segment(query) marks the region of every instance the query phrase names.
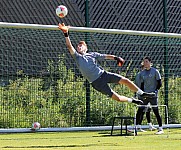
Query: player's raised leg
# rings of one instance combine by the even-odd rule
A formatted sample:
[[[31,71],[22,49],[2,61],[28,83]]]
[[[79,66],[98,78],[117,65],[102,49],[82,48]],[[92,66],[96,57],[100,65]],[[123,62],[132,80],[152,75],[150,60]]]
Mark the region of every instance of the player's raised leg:
[[[122,84],[126,86],[131,90],[134,92],[135,92],[140,95],[143,99],[147,97],[151,98],[155,96],[155,93],[150,93],[144,92],[139,88],[130,80],[128,78],[122,77],[120,81],[119,80],[119,84]]]
[[[125,96],[122,96],[113,91],[113,94],[111,98],[117,101],[122,102],[127,102],[134,103],[140,105],[138,104],[143,104],[143,101],[133,98],[129,98]]]

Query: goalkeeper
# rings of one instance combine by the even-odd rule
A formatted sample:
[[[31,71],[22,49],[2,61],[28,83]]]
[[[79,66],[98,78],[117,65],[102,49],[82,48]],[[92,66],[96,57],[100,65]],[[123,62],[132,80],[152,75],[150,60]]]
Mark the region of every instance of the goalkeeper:
[[[71,42],[68,31],[69,27],[64,25],[64,23],[61,24],[59,24],[59,28],[64,34],[66,40],[66,44],[68,48],[70,53],[74,59],[79,69],[85,78],[91,83],[92,87],[103,94],[107,95],[113,99],[120,102],[128,102],[138,104],[142,104],[143,102],[134,98],[129,98],[125,96],[120,95],[114,91],[109,87],[108,83],[115,83],[122,84],[126,86],[131,90],[138,93],[142,98],[147,97],[151,98],[152,97],[156,95],[153,93],[148,93],[144,92],[136,86],[133,82],[126,78],[122,76],[115,73],[107,72],[96,63],[96,60],[103,60],[105,59],[116,60],[119,66],[122,66],[124,63],[124,59],[121,58],[114,55],[105,54],[101,54],[96,52],[91,52],[87,53],[87,46],[84,40],[79,42],[77,47],[77,51],[76,51]]]

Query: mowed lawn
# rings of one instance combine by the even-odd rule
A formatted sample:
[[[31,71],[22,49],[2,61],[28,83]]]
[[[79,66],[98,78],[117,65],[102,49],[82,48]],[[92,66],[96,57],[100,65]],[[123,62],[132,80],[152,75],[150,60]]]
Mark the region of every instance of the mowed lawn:
[[[123,136],[117,135],[115,131],[113,136],[110,136],[110,131],[100,131],[92,132],[94,131],[78,132],[46,132],[24,133],[0,134],[0,150],[50,150],[58,149],[81,150],[181,150],[181,128],[175,129],[168,129],[170,130],[165,129],[165,134],[161,135],[154,135],[155,131],[150,131],[143,133],[139,132],[137,136],[130,135],[128,136]]]

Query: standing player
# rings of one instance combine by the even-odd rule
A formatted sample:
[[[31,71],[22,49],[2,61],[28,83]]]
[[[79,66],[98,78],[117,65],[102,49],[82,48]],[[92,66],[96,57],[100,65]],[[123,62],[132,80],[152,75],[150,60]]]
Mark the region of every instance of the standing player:
[[[155,134],[163,134],[164,132],[162,126],[162,120],[159,113],[158,104],[158,91],[160,88],[162,84],[161,80],[161,76],[158,70],[152,67],[151,58],[149,57],[144,57],[143,60],[143,64],[145,69],[144,70],[140,72],[139,76],[140,76],[141,89],[146,92],[154,92],[156,96],[151,98],[147,97],[148,98],[144,98],[144,103],[143,105],[147,105],[149,102],[152,105],[154,105],[154,107],[152,107],[154,113],[157,119],[159,126],[158,132]],[[143,107],[139,107],[136,117],[136,122],[141,124],[140,116],[141,116],[145,108],[144,106]]]
[[[108,83],[116,83],[126,85],[131,91],[136,92],[144,98],[147,97],[152,97],[156,95],[153,93],[148,93],[144,92],[136,86],[133,82],[126,78],[117,74],[105,71],[103,68],[98,65],[96,60],[106,60],[104,59],[116,60],[119,66],[123,66],[124,61],[123,59],[114,55],[105,54],[101,54],[96,52],[91,52],[87,53],[87,46],[84,40],[79,42],[77,47],[77,51],[76,51],[71,42],[69,37],[68,30],[69,28],[62,23],[63,24],[59,24],[59,29],[63,31],[66,40],[66,44],[68,48],[70,53],[74,59],[79,69],[85,78],[91,83],[92,87],[103,94],[104,94],[119,102],[128,102],[138,104],[144,103],[140,100],[138,100],[134,98],[129,98],[125,96],[120,95],[114,91],[109,87]]]
[[[139,106],[138,109],[136,116],[136,124],[138,131],[145,132],[147,132],[141,128],[141,124],[143,119],[144,114],[146,113],[146,117],[149,127],[149,128],[151,131],[154,130],[158,129],[156,128],[152,125],[151,120],[150,113],[151,109],[150,106],[149,108],[150,104],[149,102],[147,106],[145,109],[142,109],[142,106]],[[140,77],[142,69],[143,70],[144,70],[144,66],[142,62],[141,64],[141,70],[140,72],[138,72],[135,78],[135,83],[140,89],[144,91],[144,87],[142,86],[145,84],[141,84],[141,78],[140,80],[141,76]],[[139,96],[138,94],[138,98],[139,100]]]

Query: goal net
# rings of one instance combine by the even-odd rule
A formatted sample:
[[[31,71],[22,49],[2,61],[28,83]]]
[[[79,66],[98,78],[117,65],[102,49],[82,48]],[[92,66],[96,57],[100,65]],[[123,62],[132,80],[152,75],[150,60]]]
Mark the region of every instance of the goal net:
[[[97,92],[90,87],[90,110],[86,111],[86,97],[87,93],[86,89],[85,80],[80,73],[68,51],[65,43],[65,39],[62,33],[56,25],[45,25],[27,24],[5,23],[0,22],[0,31],[1,62],[0,71],[0,112],[3,117],[0,118],[1,128],[27,128],[31,126],[32,122],[37,121],[41,123],[42,127],[68,127],[85,126],[87,117],[88,117],[90,125],[94,126],[105,125],[110,125],[112,117],[118,115],[134,116],[134,106],[129,104],[115,102],[103,95]],[[176,120],[171,120],[176,123],[181,123],[180,109],[181,105],[179,100],[180,94],[180,79],[181,71],[180,67],[181,63],[181,34],[123,30],[76,27],[70,27],[70,38],[75,48],[77,43],[81,40],[85,40],[88,46],[88,50],[101,53],[112,54],[123,57],[126,61],[123,67],[118,67],[115,62],[111,61],[99,62],[107,71],[113,71],[129,78],[134,81],[135,75],[140,70],[140,66],[143,56],[151,56],[153,64],[160,72],[164,80],[164,85],[161,89],[159,103],[164,105],[167,94],[169,97],[169,110]],[[111,85],[113,89],[120,94],[132,97],[133,93],[123,86]]]

